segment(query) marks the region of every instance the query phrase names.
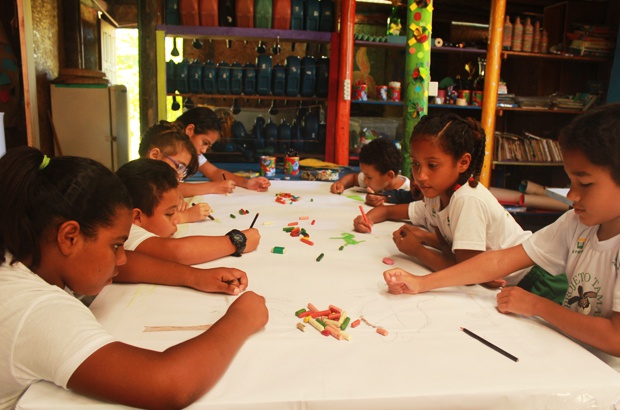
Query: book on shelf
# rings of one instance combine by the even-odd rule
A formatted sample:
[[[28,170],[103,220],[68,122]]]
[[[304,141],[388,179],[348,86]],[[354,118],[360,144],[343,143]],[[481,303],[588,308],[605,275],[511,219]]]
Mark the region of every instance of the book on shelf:
[[[504,132],[495,132],[495,137],[497,142],[495,159],[498,161],[511,162],[541,162],[558,163],[563,161],[563,159],[558,141],[552,139],[540,137],[529,132],[525,132],[521,135]]]

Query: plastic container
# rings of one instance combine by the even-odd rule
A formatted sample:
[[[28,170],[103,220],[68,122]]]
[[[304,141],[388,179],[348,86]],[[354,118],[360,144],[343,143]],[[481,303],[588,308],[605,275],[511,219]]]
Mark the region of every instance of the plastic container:
[[[300,58],[297,56],[288,56],[285,61],[286,73],[286,87],[285,94],[288,96],[298,96],[300,91],[300,85],[301,81],[300,77],[301,65]]]
[[[220,62],[217,67],[217,92],[220,94],[230,94],[230,65],[225,62]]]
[[[272,61],[272,57],[267,55],[264,54],[257,56],[257,95],[268,95],[271,93]]]
[[[202,74],[203,88],[203,93],[208,94],[217,94],[217,69],[216,64],[210,60],[205,62],[202,68],[203,72]]]
[[[244,67],[243,74],[243,94],[248,95],[254,95],[256,92],[256,82],[257,78],[256,68],[255,64],[251,63],[247,63]]]
[[[243,71],[244,73],[243,67],[240,63],[235,62],[231,65],[230,74],[230,93],[236,95],[242,94],[243,89]]]

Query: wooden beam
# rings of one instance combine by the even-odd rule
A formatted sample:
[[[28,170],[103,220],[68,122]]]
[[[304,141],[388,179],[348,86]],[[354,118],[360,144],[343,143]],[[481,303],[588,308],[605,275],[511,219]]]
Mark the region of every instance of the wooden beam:
[[[145,133],[148,128],[156,123],[158,119],[157,71],[157,55],[156,32],[158,11],[157,8],[157,0],[138,0],[139,60],[140,120],[140,131],[141,135]]]

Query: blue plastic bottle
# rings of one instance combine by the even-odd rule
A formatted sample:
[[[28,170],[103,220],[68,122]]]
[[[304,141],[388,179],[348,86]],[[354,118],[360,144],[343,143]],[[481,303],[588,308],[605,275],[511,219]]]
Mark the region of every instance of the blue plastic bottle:
[[[175,84],[176,88],[179,93],[189,93],[188,74],[189,63],[187,59],[184,59],[176,65],[175,70]]]
[[[282,96],[285,94],[286,76],[286,72],[285,68],[280,64],[278,64],[273,67],[272,72],[272,94],[275,96]]]
[[[316,65],[316,93],[317,97],[326,98],[328,94],[329,84],[329,58],[325,57],[320,57]]]
[[[243,94],[248,95],[254,95],[256,92],[256,68],[255,64],[251,63],[247,63],[244,67],[243,74]]]
[[[172,60],[170,60],[166,62],[166,90],[167,94],[171,94],[175,92],[176,88],[175,79],[175,73],[176,63]]]
[[[165,14],[166,18],[165,20],[167,25],[180,25],[179,0],[166,0],[166,12]]]
[[[278,130],[278,125],[274,123],[272,119],[270,118],[267,124],[266,123],[264,128],[265,148],[272,150],[272,152],[275,152],[277,144]]]
[[[265,121],[263,117],[256,117],[254,125],[252,129],[252,137],[253,143],[255,150],[260,150],[265,148],[264,129]]]
[[[272,63],[272,57],[261,53],[261,55],[257,56],[257,95],[270,95],[271,91]]]
[[[278,152],[282,153],[286,153],[289,149],[291,145],[291,127],[283,117],[280,124],[278,127]]]
[[[318,144],[319,122],[318,115],[313,113],[314,112],[309,112],[304,118],[304,122],[303,131],[305,151],[309,153],[318,153]]]
[[[218,12],[219,16],[218,20],[219,26],[229,26],[234,27],[236,23],[235,22],[235,0],[218,0]]]
[[[294,119],[291,128],[291,142],[290,144],[293,149],[298,152],[304,152],[304,144],[302,131],[302,127],[298,119]]]
[[[199,60],[195,60],[188,66],[188,78],[189,90],[191,93],[198,94],[202,93],[202,64]]]
[[[291,23],[290,30],[304,30],[304,0],[291,0]]]
[[[301,96],[308,97],[314,96],[315,92],[316,78],[316,63],[314,58],[310,56],[306,56],[301,59],[301,88],[300,92]]]
[[[218,94],[230,94],[230,65],[225,62],[220,62],[217,66],[217,90]]]
[[[202,76],[203,86],[203,93],[208,94],[217,94],[217,82],[216,78],[217,74],[216,64],[213,61],[209,60],[204,63],[202,70],[203,70]]]
[[[288,56],[285,61],[286,69],[286,87],[285,94],[288,96],[298,96],[300,89],[300,75],[301,67],[300,58],[297,56]]]
[[[230,74],[230,93],[236,95],[242,94],[243,88],[243,67],[239,62],[235,62],[231,65]]]
[[[305,16],[304,29],[307,31],[319,31],[320,7],[319,0],[304,0],[304,18]]]
[[[333,31],[334,21],[334,5],[333,0],[320,0],[320,12],[319,27],[319,31],[325,32],[329,32]]]

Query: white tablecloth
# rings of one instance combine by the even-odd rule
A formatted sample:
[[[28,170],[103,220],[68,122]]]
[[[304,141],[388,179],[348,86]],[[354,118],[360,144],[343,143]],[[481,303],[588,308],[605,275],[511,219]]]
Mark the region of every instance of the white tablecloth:
[[[256,212],[261,212],[255,226],[263,235],[258,250],[238,258],[228,257],[201,266],[235,266],[248,272],[250,289],[266,297],[270,318],[266,328],[248,340],[218,384],[190,408],[221,409],[361,409],[534,408],[557,409],[612,408],[620,397],[620,375],[579,345],[537,320],[496,312],[495,292],[478,286],[449,288],[413,296],[388,294],[381,273],[389,267],[381,262],[387,256],[409,271],[423,273],[427,271],[397,250],[390,237],[401,222],[387,222],[375,225],[371,234],[354,233],[351,220],[358,215],[361,197],[329,194],[329,183],[275,181],[267,194],[237,189],[233,195],[192,199],[210,202],[217,220],[180,226],[179,235],[203,234],[222,235],[232,228],[248,228]],[[142,284],[108,286],[95,300],[90,309],[111,333],[125,342],[159,351],[198,334],[194,331],[143,333],[144,326],[208,324],[220,318],[235,297],[202,293],[189,289]],[[369,323],[386,328],[390,333],[383,337],[367,324],[349,330],[351,342],[323,336],[308,325],[304,333],[295,328],[299,321],[293,313],[310,302],[322,310],[331,304],[341,307],[354,319],[363,315]],[[63,390],[45,381],[32,386],[19,402],[18,409],[108,408],[113,407]],[[463,333],[459,328],[466,327],[519,358],[516,363]],[[306,229],[315,246],[304,244],[281,230],[291,221]],[[275,194],[281,191],[301,197],[297,202],[282,204],[275,202]],[[286,254],[270,253],[273,246],[285,246]],[[352,243],[339,250],[348,234]],[[248,215],[239,215],[240,208],[249,210]],[[324,253],[323,260],[316,262],[318,254]]]

